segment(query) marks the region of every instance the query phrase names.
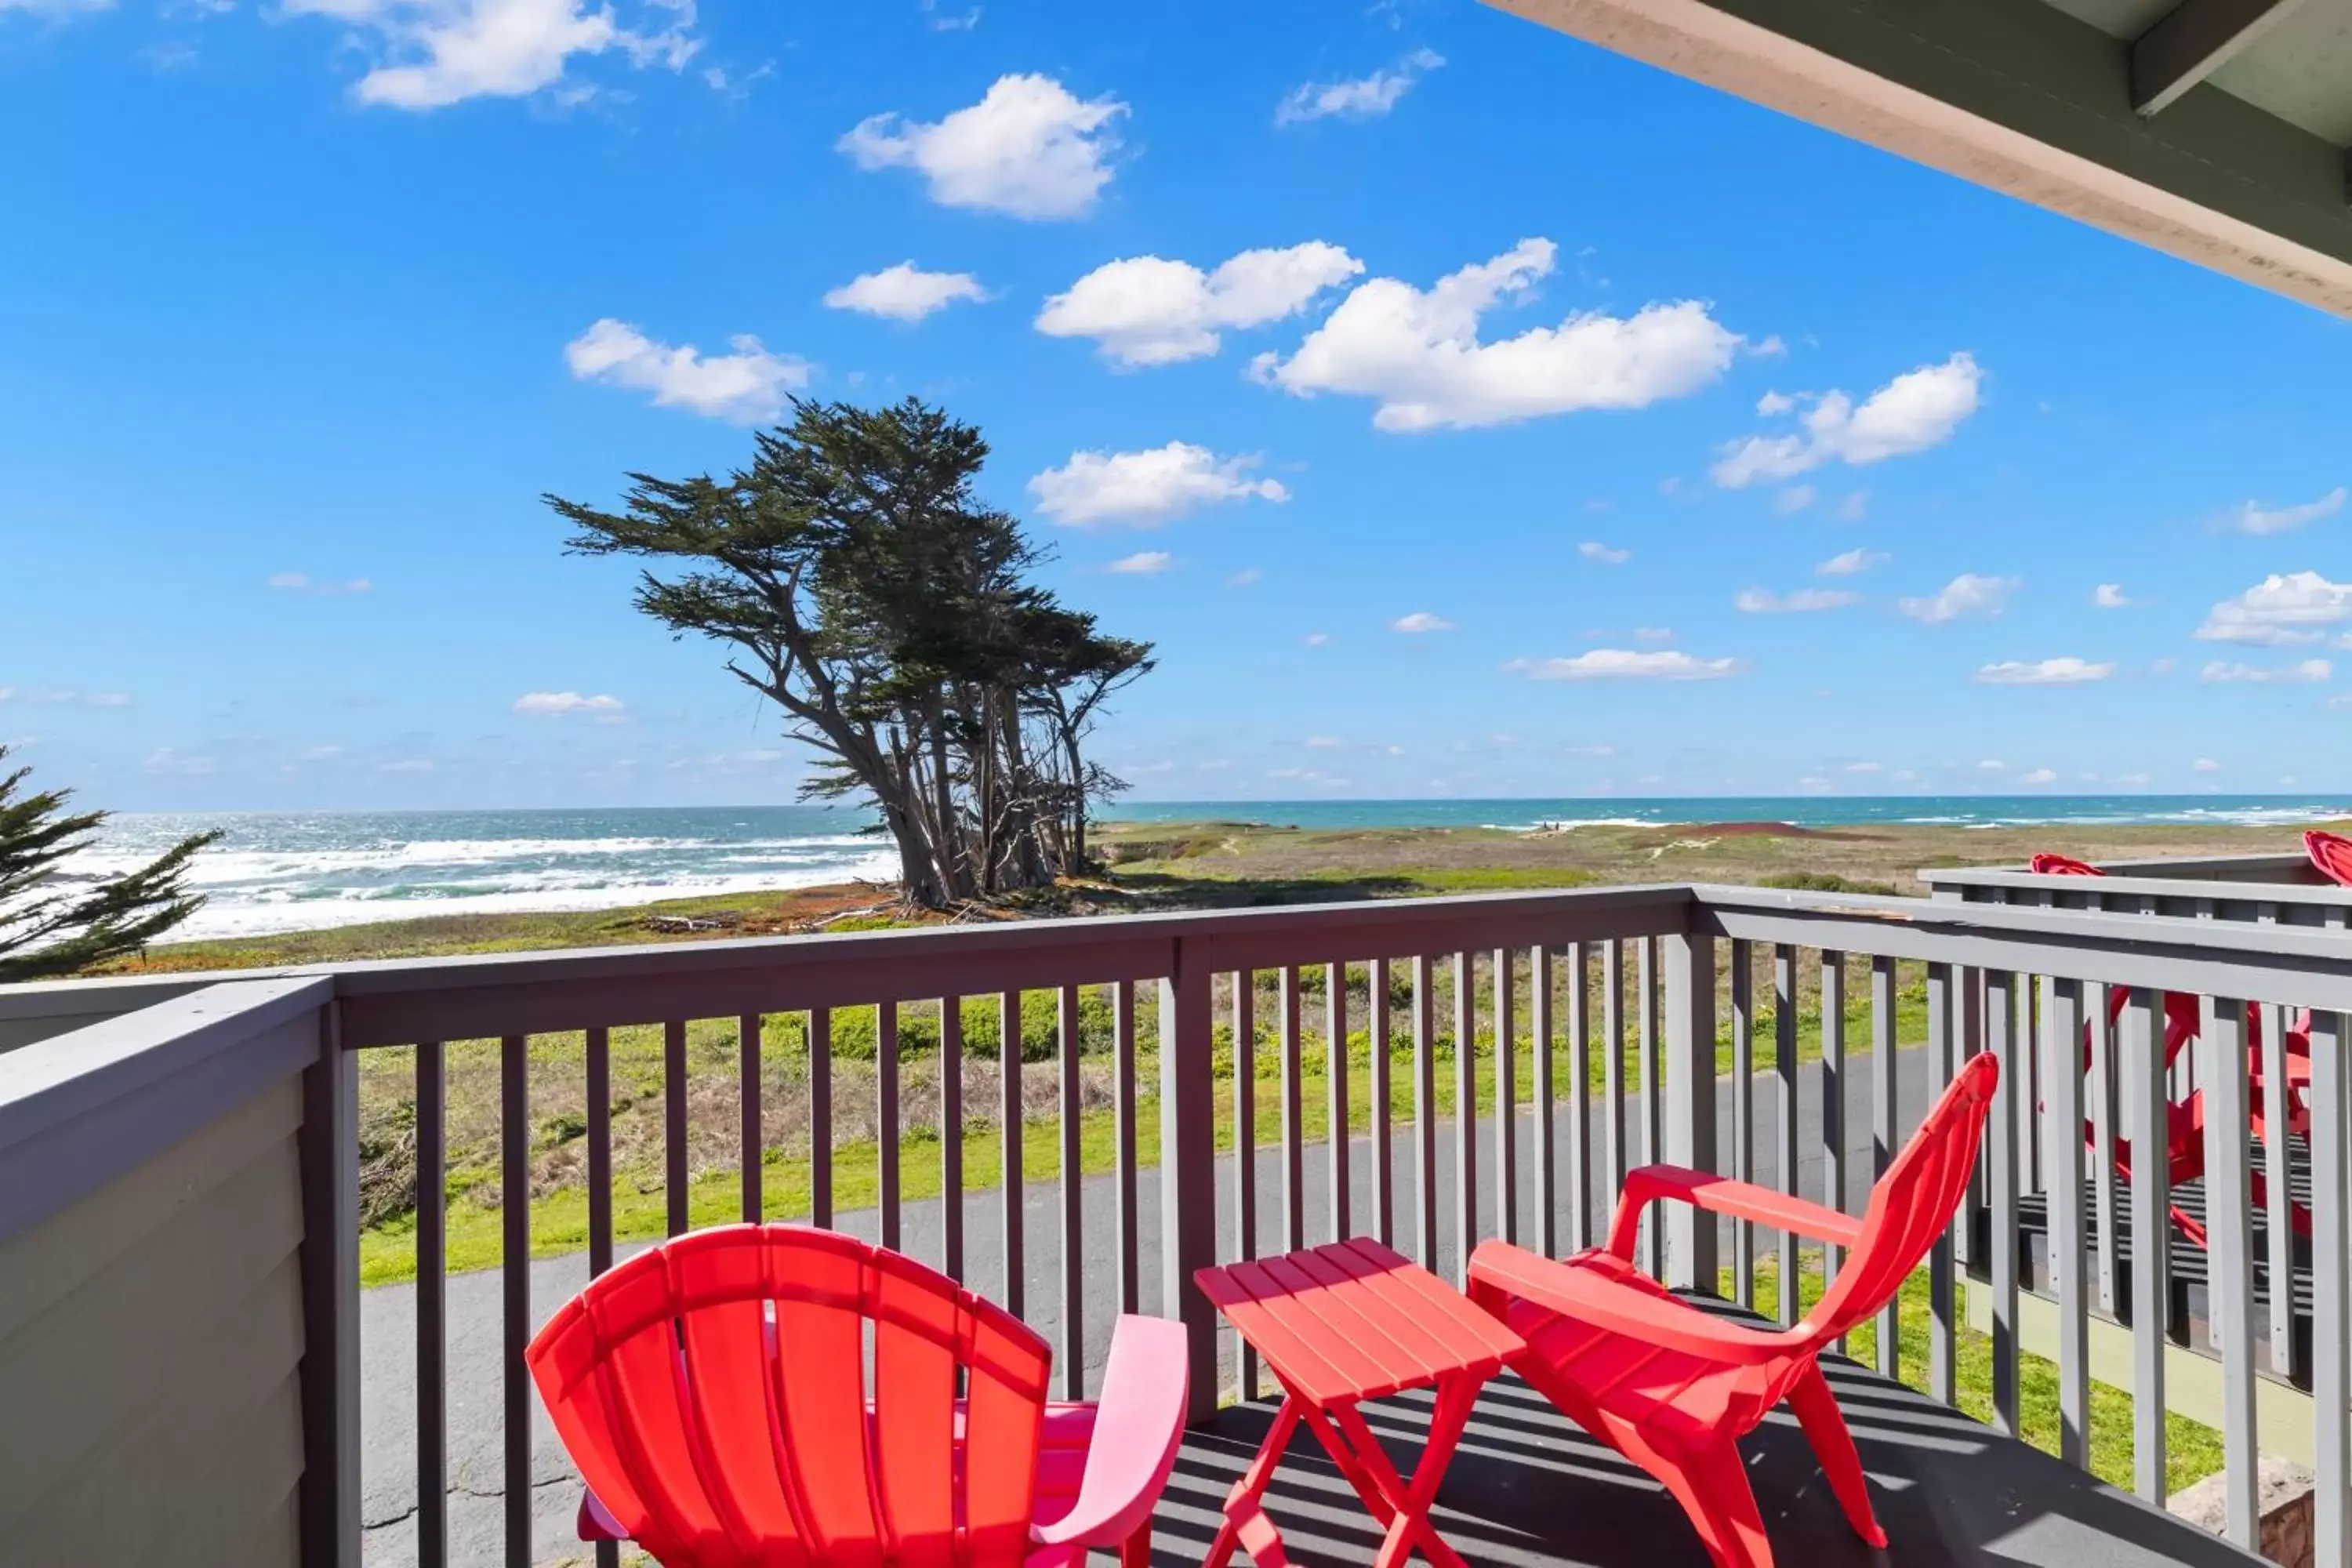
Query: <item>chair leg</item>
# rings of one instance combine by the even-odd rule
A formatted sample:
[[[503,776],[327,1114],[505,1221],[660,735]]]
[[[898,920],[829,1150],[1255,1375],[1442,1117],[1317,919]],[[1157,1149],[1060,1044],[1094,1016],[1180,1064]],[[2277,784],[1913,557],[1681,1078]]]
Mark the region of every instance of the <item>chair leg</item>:
[[[1675,1462],[1659,1465],[1653,1472],[1684,1508],[1717,1568],[1773,1568],[1773,1556],[1737,1443],[1727,1440],[1700,1453],[1677,1456]]]
[[[1789,1392],[1789,1400],[1852,1527],[1864,1542],[1875,1548],[1885,1548],[1887,1540],[1874,1515],[1869,1497],[1867,1480],[1853,1439],[1833,1395],[1817,1363],[1807,1368]]]
[[[1152,1556],[1152,1524],[1148,1517],[1129,1537],[1121,1542],[1118,1552],[1120,1568],[1150,1568]]]

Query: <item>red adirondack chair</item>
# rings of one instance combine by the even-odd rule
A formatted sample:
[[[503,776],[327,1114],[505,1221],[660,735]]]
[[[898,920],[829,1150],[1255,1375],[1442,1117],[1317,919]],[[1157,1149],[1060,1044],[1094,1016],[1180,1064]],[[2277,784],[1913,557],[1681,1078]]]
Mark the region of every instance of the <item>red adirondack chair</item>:
[[[2306,855],[2313,866],[2331,881],[2340,885],[2352,886],[2352,839],[2334,833],[2315,829],[2306,831],[2304,836]]]
[[[1150,1512],[1166,1483],[1181,1440],[1187,1390],[1185,1339],[1179,1324],[1130,1315],[1118,1320],[1098,1405],[1049,1404],[1050,1347],[1024,1324],[917,1261],[835,1232],[773,1225],[726,1226],[688,1234],[641,1254],[593,1282],[535,1336],[526,1359],[563,1443],[589,1487],[580,1515],[583,1540],[631,1540],[667,1568],[1065,1568],[1093,1548],[1118,1550],[1124,1568],[1144,1568],[1150,1555]]]
[[[1969,1179],[1999,1070],[1994,1058],[1972,1057],[1879,1182],[1861,1220],[1769,1189],[1675,1166],[1653,1165],[1630,1173],[1607,1246],[1557,1262],[1499,1240],[1480,1245],[1470,1262],[1470,1295],[1528,1342],[1513,1368],[1572,1419],[1657,1479],[1684,1508],[1719,1568],[1769,1568],[1772,1555],[1737,1445],[1784,1397],[1790,1402],[1850,1523],[1868,1545],[1885,1548],[1858,1455],[1817,1359],[1823,1349],[1886,1303],[1949,1223]],[[1670,1199],[1852,1249],[1835,1279],[1805,1320],[1785,1331],[1757,1331],[1692,1306],[1636,1269],[1632,1260],[1642,1212],[1654,1199]]]
[[[2167,1180],[2173,1186],[2201,1180],[2206,1172],[2205,1098],[2201,1089],[2168,1107],[2166,1131]],[[2309,1135],[2310,1016],[2305,1009],[2285,1017],[2287,1131],[2297,1137]],[[2201,1028],[2200,1005],[2193,994],[2166,993],[2164,1063],[2167,1072]],[[2265,1133],[2264,1076],[2258,1014],[2246,1021],[2251,1127],[2258,1137]],[[2102,868],[2054,853],[2032,856],[2028,868],[2036,874],[2104,877]],[[2169,1206],[2169,1219],[2184,1237],[2201,1249],[2209,1245],[2208,1227],[2195,1215],[2177,1204]],[[2114,1139],[2114,1160],[2118,1173],[2127,1180],[2132,1168],[2133,1147],[2119,1135]],[[2127,1005],[2128,994],[2118,986],[2109,990],[2108,1023],[2116,1024]],[[2306,1205],[2290,1204],[2290,1219],[2299,1234],[2310,1235],[2312,1219]],[[2250,1174],[2252,1196],[2257,1206],[2267,1204],[2267,1180],[2258,1169]],[[2335,836],[2306,833],[2305,847],[2315,863],[2327,869],[2313,839]],[[2089,1072],[2094,1061],[2089,1025],[2084,1026],[2084,1068]],[[2085,1120],[2084,1140],[2095,1146],[2095,1126]],[[2336,840],[2351,853],[2352,841]]]

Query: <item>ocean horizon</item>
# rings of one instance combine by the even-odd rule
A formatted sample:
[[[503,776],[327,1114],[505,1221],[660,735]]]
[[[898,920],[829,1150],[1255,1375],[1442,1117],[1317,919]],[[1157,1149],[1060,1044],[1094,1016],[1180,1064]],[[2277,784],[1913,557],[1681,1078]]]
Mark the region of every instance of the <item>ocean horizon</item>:
[[[207,900],[176,938],[235,937],[447,914],[583,910],[651,901],[892,878],[896,856],[853,809],[794,805],[730,807],[142,814],[121,814],[108,821],[98,843],[62,868],[69,879],[113,875],[142,863],[185,834],[217,827],[225,838],[197,859],[190,882]],[[2352,817],[2352,794],[2211,795],[1564,797],[1255,801],[1119,801],[1103,820],[1131,823],[1251,822],[1315,830],[1668,825],[1769,820],[1810,827],[1903,825],[1965,827],[2155,825],[2287,826]]]

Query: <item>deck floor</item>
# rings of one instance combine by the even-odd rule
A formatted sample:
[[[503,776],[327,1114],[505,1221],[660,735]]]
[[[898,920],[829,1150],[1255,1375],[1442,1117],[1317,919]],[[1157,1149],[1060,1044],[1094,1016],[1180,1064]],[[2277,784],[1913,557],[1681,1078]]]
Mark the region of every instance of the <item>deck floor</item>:
[[[1891,1559],[1911,1568],[1986,1563],[2113,1568],[2165,1563],[2244,1568],[2259,1560],[1909,1390],[1844,1363],[1825,1363],[1873,1481],[1874,1504],[1893,1548],[1882,1558],[1850,1531],[1792,1419],[1777,1414],[1743,1446],[1777,1558],[1787,1568],[1862,1568]],[[1645,1477],[1569,1424],[1527,1385],[1507,1375],[1489,1385],[1449,1473],[1435,1517],[1444,1536],[1472,1564],[1507,1568],[1706,1568],[1708,1558],[1675,1502]],[[1271,1426],[1273,1404],[1233,1405],[1188,1436],[1157,1523],[1154,1561],[1164,1568],[1201,1563],[1215,1530],[1220,1504]],[[1265,1500],[1295,1563],[1369,1565],[1380,1534],[1313,1438],[1302,1429]],[[1427,1426],[1426,1394],[1389,1401],[1366,1412],[1401,1468],[1410,1470]]]

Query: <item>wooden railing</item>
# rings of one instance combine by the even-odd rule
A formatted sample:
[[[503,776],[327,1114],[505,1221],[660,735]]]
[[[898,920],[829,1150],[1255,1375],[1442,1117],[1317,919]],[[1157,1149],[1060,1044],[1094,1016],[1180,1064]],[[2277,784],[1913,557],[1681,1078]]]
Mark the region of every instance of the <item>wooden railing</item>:
[[[1477,1238],[1500,1234],[1551,1252],[1587,1245],[1631,1165],[1656,1159],[1720,1170],[1857,1211],[1929,1097],[1979,1048],[2001,1058],[2004,1084],[1970,1209],[1929,1260],[1927,1364],[1904,1367],[1892,1308],[1874,1335],[1876,1364],[1958,1401],[1971,1318],[1985,1328],[1993,1424],[2020,1429],[2023,1357],[2040,1351],[2056,1364],[2062,1456],[2088,1464],[2091,1375],[2132,1393],[2131,1470],[2143,1495],[2164,1495],[2168,1387],[2221,1430],[2233,1537],[2252,1542],[2258,1450],[2301,1449],[2319,1473],[2319,1561],[2347,1561],[2347,1268],[2345,1013],[2352,1010],[2352,937],[2299,927],[1742,889],[1665,886],[350,965],[318,970],[341,1103],[378,1061],[402,1074],[415,1108],[415,1405],[417,1561],[449,1562],[451,1064],[494,1063],[504,1558],[527,1563],[533,1549],[531,1397],[520,1351],[554,1302],[532,1296],[534,1157],[545,1152],[533,1108],[551,1073],[582,1086],[578,1122],[587,1271],[602,1271],[634,1233],[616,1200],[615,1042],[657,1041],[660,1141],[658,1232],[707,1218],[712,1163],[728,1168],[727,1214],[852,1226],[926,1257],[1052,1332],[1065,1393],[1086,1394],[1113,1314],[1135,1307],[1185,1322],[1201,1407],[1259,1380],[1186,1282],[1198,1266],[1369,1231],[1455,1277]],[[2201,998],[2200,1086],[2208,1097],[2202,1323],[2184,1321],[2164,1162],[2140,1158],[2120,1177],[2113,1145],[2164,1120],[2163,992]],[[1643,1259],[1664,1277],[1792,1321],[1805,1299],[1790,1238],[1673,1210],[1643,1235]],[[2309,1136],[2248,1142],[2247,1028],[2260,1027],[2264,1085],[2286,1082],[2280,1018],[2311,1008]],[[732,1080],[731,1159],[691,1161],[690,1139]],[[793,1157],[780,1162],[780,1099],[758,1089],[790,1067]],[[2312,1237],[2298,1245],[2284,1195],[2308,1174]],[[357,1255],[356,1205],[332,1207],[338,1258]],[[965,1168],[968,1149],[993,1158],[993,1203]],[[315,1179],[351,1184],[354,1147]],[[218,977],[223,994],[276,981]],[[1039,1195],[1024,1168],[1051,1164]]]

